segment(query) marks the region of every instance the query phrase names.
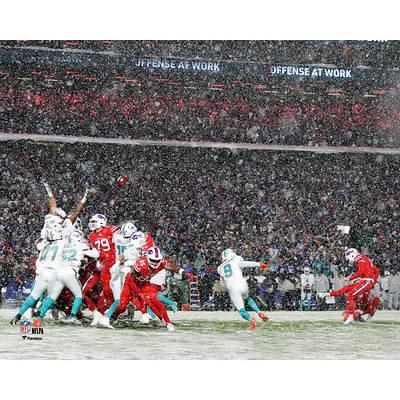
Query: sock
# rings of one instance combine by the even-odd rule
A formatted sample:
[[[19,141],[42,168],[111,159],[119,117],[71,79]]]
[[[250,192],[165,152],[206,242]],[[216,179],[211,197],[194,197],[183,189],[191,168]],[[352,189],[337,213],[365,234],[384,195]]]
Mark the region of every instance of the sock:
[[[243,318],[248,321],[252,320],[251,319],[251,315],[243,308],[239,310],[239,312],[242,317]]]
[[[54,302],[53,298],[47,297],[44,301],[39,311],[40,313],[40,317],[43,318],[48,310],[53,306]]]
[[[252,310],[258,313],[260,312],[260,309],[259,308],[252,297],[248,297],[247,299],[247,303]]]
[[[160,293],[157,294],[158,299],[166,305],[172,306],[176,306],[177,304],[176,302],[171,300],[164,296]]]
[[[20,309],[18,313],[19,314],[22,316],[28,309],[35,305],[35,304],[37,300],[31,296],[29,296],[24,302]]]
[[[83,299],[82,297],[76,297],[74,300],[72,307],[71,313],[70,317],[75,316],[79,310],[81,306]]]
[[[115,299],[113,303],[109,309],[106,314],[106,318],[107,317],[110,319],[114,313],[116,309],[120,303],[120,301],[119,299]]]
[[[151,317],[152,319],[156,319],[157,317],[155,313],[150,309],[151,308],[147,306],[147,312]]]

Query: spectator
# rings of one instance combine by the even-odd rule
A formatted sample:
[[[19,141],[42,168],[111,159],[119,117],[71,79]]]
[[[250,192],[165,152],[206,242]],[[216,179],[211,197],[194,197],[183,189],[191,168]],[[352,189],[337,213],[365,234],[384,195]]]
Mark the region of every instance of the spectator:
[[[301,275],[300,277],[301,283],[301,295],[300,310],[303,311],[305,306],[309,312],[311,309],[311,301],[312,293],[314,289],[314,277],[311,273],[310,267],[306,266],[305,268],[304,266],[304,271]]]
[[[388,301],[388,309],[391,310],[398,310],[399,308],[400,283],[400,273],[396,270],[394,270],[388,278],[388,288],[389,292]]]
[[[329,286],[329,281],[326,275],[322,273],[322,268],[318,268],[317,270],[317,274],[315,276],[314,287],[315,293],[317,293],[328,292],[330,287]],[[327,306],[326,302],[318,298],[317,299],[317,309],[322,310],[326,310]]]
[[[389,308],[389,283],[390,271],[385,269],[384,274],[384,278],[383,276],[380,282],[381,288],[381,294],[382,306],[385,310]]]

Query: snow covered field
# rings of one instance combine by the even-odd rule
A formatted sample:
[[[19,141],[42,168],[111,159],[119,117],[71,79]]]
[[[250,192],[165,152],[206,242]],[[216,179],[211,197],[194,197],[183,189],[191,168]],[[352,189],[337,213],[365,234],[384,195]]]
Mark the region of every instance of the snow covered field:
[[[0,314],[0,359],[289,359],[400,359],[400,311],[379,311],[371,324],[354,324],[350,326],[344,326],[341,321],[341,312],[269,312],[270,321],[266,323],[259,323],[256,332],[249,331],[247,323],[241,320],[238,314],[233,312],[179,312],[170,316],[176,327],[176,332],[170,332],[158,326],[141,326],[137,323],[133,322],[115,330],[109,330],[84,326],[67,326],[45,319],[43,341],[23,340],[18,326],[10,326],[8,322],[16,311],[1,309]]]

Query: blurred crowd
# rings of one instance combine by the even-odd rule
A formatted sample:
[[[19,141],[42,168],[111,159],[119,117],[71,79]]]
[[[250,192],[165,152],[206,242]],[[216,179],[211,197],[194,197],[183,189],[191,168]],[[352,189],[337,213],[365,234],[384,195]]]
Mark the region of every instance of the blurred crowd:
[[[321,41],[311,40],[305,41],[285,40],[281,41],[261,40],[255,41],[235,40],[213,40],[209,41],[199,40],[162,41],[158,40],[130,41],[123,40],[119,41],[106,40],[94,41],[64,40],[66,41],[0,41],[0,46],[39,47],[61,49],[75,49],[102,52],[113,52],[131,56],[175,57],[213,59],[241,61],[250,61],[299,64],[321,63],[345,66],[365,66],[379,68],[398,67],[400,60],[400,41],[335,41],[331,40]]]
[[[292,271],[296,276],[308,265],[316,273],[319,262],[328,276],[344,266],[343,254],[344,246],[354,246],[370,255],[381,270],[396,274],[399,269],[399,214],[400,199],[398,194],[400,158],[394,155],[352,154],[322,154],[261,151],[238,151],[171,147],[41,143],[35,144],[26,141],[0,142],[0,169],[2,177],[0,184],[0,252],[2,283],[22,274],[32,278],[36,253],[35,246],[48,206],[41,181],[48,180],[61,207],[68,211],[72,210],[86,186],[90,188],[89,199],[81,219],[86,227],[91,214],[104,213],[112,224],[121,224],[131,218],[143,229],[151,233],[170,261],[198,274],[202,303],[207,302],[212,295],[221,251],[230,246],[246,259],[264,261],[273,267],[267,279],[281,279]],[[116,186],[115,181],[121,175],[127,175],[130,181],[123,187]],[[350,235],[346,235],[337,229],[338,224],[351,225]]]
[[[386,96],[371,98],[338,97],[325,95],[310,98],[303,94],[280,97],[270,97],[254,91],[228,89],[221,92],[199,90],[191,91],[158,87],[157,84],[139,88],[127,86],[112,89],[108,87],[79,88],[79,84],[69,87],[65,84],[54,87],[41,87],[32,83],[4,81],[0,83],[0,130],[11,132],[73,135],[122,138],[203,141],[242,142],[269,144],[302,145],[363,146],[394,147],[400,146],[400,109],[397,97],[390,100]]]

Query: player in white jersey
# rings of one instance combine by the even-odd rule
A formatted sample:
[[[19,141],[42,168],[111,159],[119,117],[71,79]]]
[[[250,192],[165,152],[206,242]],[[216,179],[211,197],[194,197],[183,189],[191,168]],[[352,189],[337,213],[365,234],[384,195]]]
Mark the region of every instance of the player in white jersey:
[[[45,185],[49,199],[49,206],[50,212],[46,215],[44,225],[41,231],[41,238],[37,245],[37,249],[40,253],[36,263],[36,275],[31,294],[25,301],[16,315],[10,322],[10,324],[17,324],[23,315],[29,308],[34,307],[40,297],[46,289],[50,282],[49,278],[52,276],[51,267],[48,269],[48,263],[54,261],[52,256],[56,257],[54,243],[52,247],[51,242],[55,242],[56,238],[68,235],[73,228],[73,224],[76,222],[78,215],[84,207],[85,202],[86,204],[88,189],[85,194],[75,209],[68,217],[64,219],[57,215],[57,206],[56,201],[51,190],[47,184]]]
[[[256,319],[250,315],[250,313],[245,310],[244,301],[245,300],[250,308],[258,314],[263,321],[267,321],[268,317],[258,307],[254,300],[249,296],[247,283],[242,274],[242,269],[246,267],[260,267],[265,270],[268,270],[268,266],[261,262],[244,261],[244,259],[236,254],[232,249],[227,249],[222,252],[222,263],[218,268],[218,272],[220,276],[221,286],[227,289],[231,300],[233,304],[240,314],[245,320],[250,321],[250,329],[256,329]]]
[[[48,296],[44,301],[40,311],[40,318],[43,318],[48,310],[52,307],[64,288],[67,287],[74,294],[74,300],[70,316],[67,318],[67,322],[80,323],[80,321],[75,317],[81,306],[83,298],[82,295],[82,290],[78,275],[79,270],[85,257],[96,259],[100,256],[97,248],[90,249],[88,245],[85,241],[82,233],[78,230],[72,230],[67,237],[67,239],[59,241],[59,246],[62,246],[61,261],[57,266],[55,273],[55,282],[48,289]]]
[[[131,222],[127,222],[123,224],[119,233],[114,234],[113,239],[116,251],[116,263],[110,268],[111,277],[110,286],[115,300],[105,315],[109,319],[113,314],[120,302],[120,297],[124,283],[127,274],[140,256],[139,244],[134,235],[137,230],[136,226]]]

